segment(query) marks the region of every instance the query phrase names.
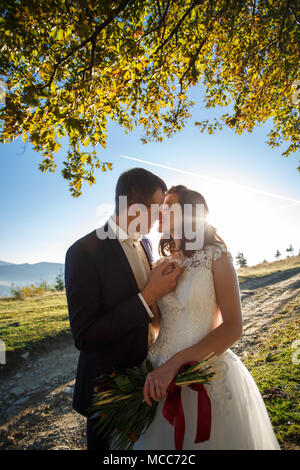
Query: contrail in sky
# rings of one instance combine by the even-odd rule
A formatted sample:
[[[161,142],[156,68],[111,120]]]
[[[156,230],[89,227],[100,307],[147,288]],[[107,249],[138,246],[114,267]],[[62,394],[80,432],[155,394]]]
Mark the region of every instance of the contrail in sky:
[[[122,158],[139,162],[169,170],[188,175],[193,176],[197,176],[208,181],[211,181],[220,184],[228,184],[233,185],[242,189],[278,199],[285,200],[294,203],[290,205],[299,205],[300,201],[292,198],[264,191],[254,188],[239,184],[240,183],[227,182],[213,177],[198,173],[181,169],[176,168],[169,166],[157,163],[128,156],[124,155],[120,155],[121,159]]]

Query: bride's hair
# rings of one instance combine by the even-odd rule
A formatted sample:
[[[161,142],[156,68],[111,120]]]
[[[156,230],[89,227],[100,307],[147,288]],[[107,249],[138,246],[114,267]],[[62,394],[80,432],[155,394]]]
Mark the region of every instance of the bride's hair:
[[[199,192],[189,189],[183,185],[176,185],[178,186],[173,186],[167,191],[166,195],[173,194],[177,194],[179,203],[183,212],[184,208],[184,204],[188,204],[192,205],[192,228],[194,232],[196,229],[196,204],[204,204],[204,243],[202,249],[207,245],[213,245],[221,242],[227,249],[227,247],[223,239],[218,235],[215,227],[208,223],[206,219],[209,212],[205,198]],[[162,256],[166,256],[175,251],[175,242],[172,236],[165,238],[162,236],[159,243],[159,254]],[[184,233],[184,227],[182,227],[182,237],[180,243],[180,247],[185,257],[191,257],[195,251],[194,249],[188,250],[186,248],[186,242],[192,242],[195,240],[186,240]]]

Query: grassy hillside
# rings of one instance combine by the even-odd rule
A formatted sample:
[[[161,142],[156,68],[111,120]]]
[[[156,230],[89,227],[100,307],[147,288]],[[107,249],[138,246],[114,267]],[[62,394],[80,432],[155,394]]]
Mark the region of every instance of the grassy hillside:
[[[300,449],[300,400],[299,377],[300,349],[300,324],[299,320],[300,304],[300,292],[297,297],[284,308],[277,317],[275,322],[267,333],[261,340],[260,346],[245,359],[242,360],[253,376],[262,394],[278,439],[281,445],[285,449]]]
[[[270,262],[261,263],[251,267],[239,268],[237,271],[240,284],[242,284],[247,281],[251,279],[262,278],[269,276],[276,273],[281,273],[285,271],[295,271],[295,273],[299,271],[298,268],[300,268],[300,256],[294,256],[281,260]]]
[[[21,351],[27,349],[31,349],[40,345],[43,341],[56,336],[64,332],[69,332],[69,323],[65,293],[55,293],[51,292],[42,295],[29,297],[22,299],[16,299],[10,298],[0,299],[0,339],[5,342],[7,351]]]

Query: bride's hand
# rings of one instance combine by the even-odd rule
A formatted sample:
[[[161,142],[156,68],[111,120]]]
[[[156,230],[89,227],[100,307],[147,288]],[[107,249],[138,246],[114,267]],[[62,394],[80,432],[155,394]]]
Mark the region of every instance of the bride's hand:
[[[178,372],[178,367],[169,361],[157,368],[147,374],[144,386],[143,393],[145,401],[148,405],[152,406],[151,398],[156,401],[159,401],[167,395],[167,389],[169,385]]]

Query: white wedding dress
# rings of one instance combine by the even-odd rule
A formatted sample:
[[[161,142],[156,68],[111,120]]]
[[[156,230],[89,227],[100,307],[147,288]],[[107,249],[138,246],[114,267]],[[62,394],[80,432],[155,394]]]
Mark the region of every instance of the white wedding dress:
[[[210,439],[201,443],[195,443],[197,416],[197,392],[187,386],[182,387],[181,394],[185,420],[185,432],[182,450],[262,450],[271,449],[276,450],[280,448],[262,397],[251,374],[241,361],[229,348],[228,349],[216,359],[222,372],[217,378],[205,386],[211,402],[212,417]],[[211,245],[195,252],[192,257],[184,261],[186,268],[178,280],[176,289],[158,301],[161,314],[160,330],[155,342],[148,348],[148,357],[156,369],[177,352],[193,345],[203,338],[212,330],[218,309],[215,294],[212,270],[212,258],[216,259],[225,251],[232,261],[231,253],[221,244]],[[161,415],[165,397],[158,404],[156,415],[149,427],[134,445],[133,450],[175,450],[174,437],[174,427]]]

